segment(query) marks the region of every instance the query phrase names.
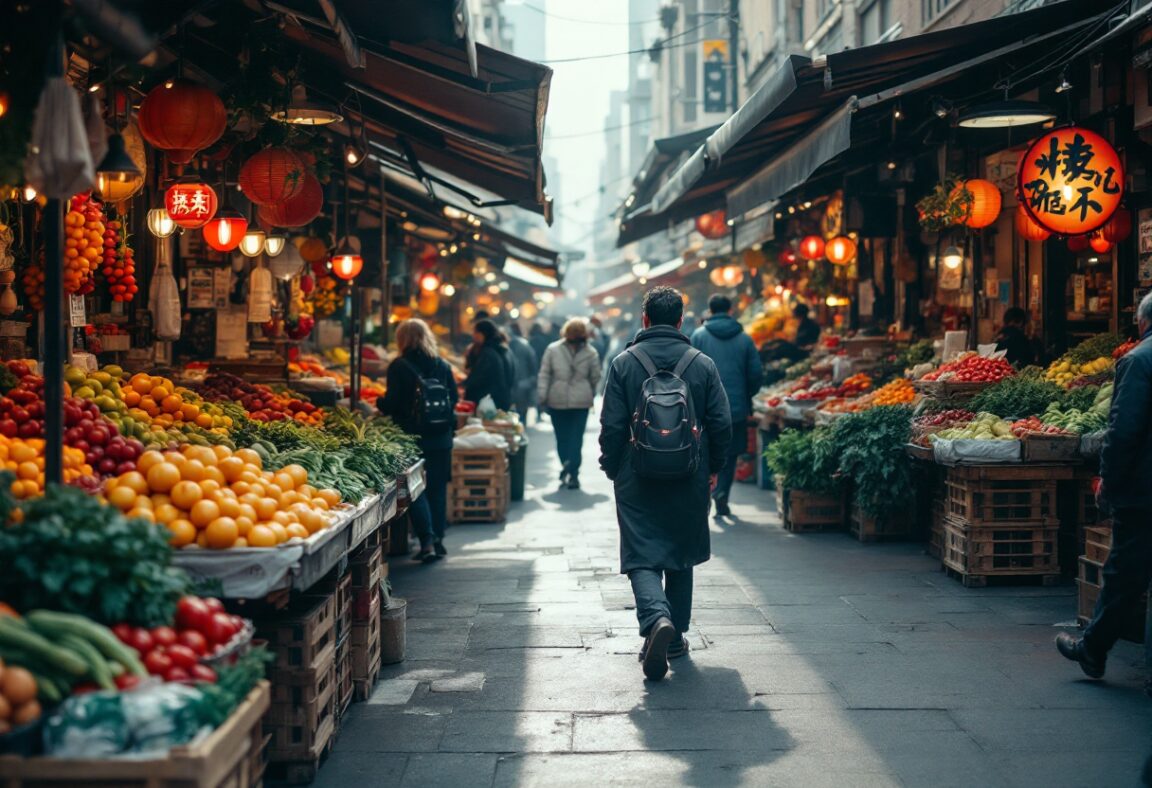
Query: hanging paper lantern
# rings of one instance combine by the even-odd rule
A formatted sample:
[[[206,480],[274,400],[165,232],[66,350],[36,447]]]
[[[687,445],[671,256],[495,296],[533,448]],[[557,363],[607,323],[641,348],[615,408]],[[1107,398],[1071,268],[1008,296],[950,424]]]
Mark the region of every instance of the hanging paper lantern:
[[[295,245],[287,244],[283,253],[273,257],[268,264],[273,277],[286,282],[304,271],[305,263]]]
[[[138,113],[138,125],[143,138],[157,148],[164,150],[173,163],[186,164],[200,151],[213,145],[224,133],[227,123],[227,111],[222,100],[207,88],[185,80],[173,80],[157,86],[143,100]]]
[[[315,236],[303,238],[297,245],[299,251],[303,259],[307,262],[311,264],[326,262],[328,257],[328,246],[326,242]]]
[[[1018,167],[1017,184],[1021,202],[1035,221],[1054,233],[1072,236],[1090,233],[1104,225],[1118,209],[1123,196],[1125,175],[1120,156],[1110,143],[1097,133],[1080,127],[1072,126],[1052,130],[1037,139],[1026,151]]]
[[[202,231],[205,241],[210,247],[219,252],[230,252],[238,247],[248,228],[248,220],[236,210],[225,209],[216,214],[212,219],[205,224]]]
[[[238,178],[241,189],[251,202],[264,206],[278,205],[298,194],[303,185],[305,168],[298,156],[291,150],[281,147],[269,147],[255,154],[242,165]]]
[[[1132,214],[1127,208],[1120,207],[1100,230],[1104,239],[1114,244],[1122,242],[1128,238],[1132,230]]]
[[[962,223],[969,227],[976,229],[986,227],[994,223],[997,219],[1001,210],[1002,200],[999,189],[992,182],[982,179],[969,179],[956,186],[950,198],[954,200],[960,196],[960,192],[965,189],[970,193],[972,199],[968,207],[968,211]]]
[[[729,228],[727,221],[726,210],[720,209],[700,216],[696,218],[695,223],[696,230],[707,239],[717,239],[722,238],[728,234]]]
[[[1105,238],[1099,233],[1095,233],[1091,235],[1089,242],[1090,247],[1099,254],[1105,254],[1110,252],[1112,248],[1112,243]]]
[[[1069,237],[1067,241],[1067,245],[1069,250],[1075,253],[1085,252],[1089,247],[1090,243],[1090,239],[1088,235],[1078,235]]]
[[[845,265],[855,259],[857,252],[857,244],[851,238],[844,236],[838,236],[829,240],[825,246],[825,253],[828,260],[836,265]]]
[[[710,274],[710,280],[716,287],[735,287],[742,283],[744,277],[744,273],[741,267],[734,265],[727,265],[714,269]]]
[[[313,221],[321,213],[324,198],[322,185],[310,171],[304,170],[300,192],[276,205],[261,205],[258,212],[261,223],[268,226],[291,228],[301,227]]]
[[[796,252],[790,248],[786,247],[779,253],[777,260],[781,266],[790,266],[796,264],[798,258]]]
[[[165,193],[165,208],[172,221],[178,226],[190,229],[202,228],[216,213],[218,205],[216,193],[208,184],[198,182],[172,184]]]
[[[440,278],[436,272],[430,270],[422,273],[418,279],[418,283],[421,290],[427,292],[432,292],[438,290],[441,284]]]
[[[332,255],[330,261],[333,275],[346,281],[351,281],[360,273],[363,267],[363,258],[350,247],[345,246]]]
[[[1034,221],[1022,205],[1018,205],[1015,215],[1015,225],[1018,235],[1026,241],[1035,242],[1041,242],[1046,240],[1052,235],[1049,231]]]
[[[300,282],[300,291],[306,295],[311,293],[315,286],[315,280],[313,276],[307,274],[302,276]]]
[[[805,259],[811,261],[817,260],[823,257],[825,252],[825,242],[819,235],[810,235],[805,237],[800,241],[799,248],[800,255]]]

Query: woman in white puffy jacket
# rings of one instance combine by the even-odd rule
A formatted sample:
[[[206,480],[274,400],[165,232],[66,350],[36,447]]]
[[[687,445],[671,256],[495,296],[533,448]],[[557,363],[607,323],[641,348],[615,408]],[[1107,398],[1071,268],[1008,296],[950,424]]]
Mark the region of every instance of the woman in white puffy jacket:
[[[538,377],[538,405],[549,412],[556,436],[558,454],[563,466],[560,479],[562,486],[572,489],[579,489],[578,475],[581,463],[583,436],[596,389],[601,376],[601,364],[598,352],[588,344],[588,327],[584,320],[576,318],[568,321],[562,328],[561,339],[549,345],[543,356]]]

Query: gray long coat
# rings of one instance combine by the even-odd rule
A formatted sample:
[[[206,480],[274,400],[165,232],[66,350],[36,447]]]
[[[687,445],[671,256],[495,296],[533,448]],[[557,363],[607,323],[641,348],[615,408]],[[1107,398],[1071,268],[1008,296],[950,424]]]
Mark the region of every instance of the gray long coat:
[[[715,365],[706,355],[698,357],[683,375],[691,390],[696,416],[703,429],[701,467],[691,479],[670,481],[639,478],[634,472],[630,455],[630,424],[647,372],[630,353],[619,354],[610,366],[601,416],[600,466],[614,483],[621,540],[621,573],[640,568],[683,570],[710,559],[710,540],[708,524],[710,477],[723,467],[732,433],[728,401]],[[688,338],[671,326],[657,326],[641,331],[632,344],[641,344],[659,369],[672,369],[690,346]]]

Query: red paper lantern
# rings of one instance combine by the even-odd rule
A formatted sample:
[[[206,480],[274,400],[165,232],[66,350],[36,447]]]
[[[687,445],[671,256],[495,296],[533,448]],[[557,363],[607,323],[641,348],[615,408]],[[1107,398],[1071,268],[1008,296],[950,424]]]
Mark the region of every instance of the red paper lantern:
[[[165,193],[165,208],[175,225],[189,229],[201,228],[214,217],[218,206],[216,193],[208,184],[197,182],[172,184]]]
[[[297,155],[289,149],[280,147],[270,147],[255,154],[242,165],[238,178],[241,189],[251,202],[264,206],[278,205],[297,195],[303,186],[305,167]]]
[[[421,290],[427,292],[433,292],[439,289],[441,282],[440,278],[435,271],[425,271],[418,278],[419,285]]]
[[[300,290],[306,295],[311,293],[315,286],[315,281],[312,275],[303,275],[300,280]]]
[[[1079,235],[1068,237],[1067,244],[1069,250],[1075,253],[1084,252],[1089,248],[1090,243],[1090,239],[1088,235]]]
[[[971,195],[972,199],[963,223],[969,227],[977,229],[989,226],[997,220],[1001,209],[1002,201],[999,189],[989,181],[981,179],[970,179],[964,181],[955,188],[952,193],[953,198],[957,197],[960,191],[966,189]]]
[[[1018,235],[1026,241],[1035,242],[1041,242],[1046,240],[1052,235],[1049,231],[1034,221],[1022,205],[1018,205],[1015,216],[1015,225]]]
[[[794,265],[797,261],[797,254],[790,248],[785,247],[779,254],[777,260],[780,265],[785,266],[789,266]]]
[[[1118,208],[1101,230],[1103,238],[1113,244],[1122,242],[1128,238],[1132,230],[1132,219],[1131,212],[1125,208]]]
[[[1120,156],[1108,141],[1095,132],[1079,127],[1072,126],[1052,130],[1039,138],[1027,149],[1018,168],[1018,189],[1021,203],[1036,222],[1056,234],[1073,236],[1091,233],[1105,224],[1119,208],[1123,193],[1125,176]]]
[[[1090,238],[1089,243],[1090,247],[1099,254],[1105,254],[1110,252],[1112,248],[1112,243],[1105,238],[1099,233],[1094,233]]]
[[[825,253],[825,242],[819,235],[810,235],[805,237],[800,241],[799,248],[800,255],[805,259],[811,261],[817,260],[823,257]]]
[[[224,133],[227,123],[227,111],[223,102],[209,89],[185,80],[174,80],[160,85],[151,90],[141,104],[138,114],[138,126],[143,137],[154,147],[164,150],[173,163],[186,164],[200,151],[213,145]]]
[[[361,271],[363,267],[363,258],[352,250],[347,249],[334,254],[330,260],[333,275],[347,281],[353,280]]]
[[[825,246],[825,254],[828,260],[836,265],[845,265],[855,259],[857,252],[857,245],[852,239],[845,236],[837,236],[828,241]]]
[[[306,225],[315,219],[322,211],[324,198],[323,189],[317,178],[310,171],[304,170],[302,182],[298,193],[278,204],[272,205],[261,205],[258,214],[262,224],[275,227],[296,228]]]
[[[696,230],[707,239],[719,239],[724,237],[728,234],[729,230],[727,223],[726,210],[720,209],[700,216],[696,218],[695,223]]]
[[[248,220],[236,210],[223,210],[204,225],[202,232],[206,243],[215,250],[219,252],[229,252],[237,248],[248,228]]]

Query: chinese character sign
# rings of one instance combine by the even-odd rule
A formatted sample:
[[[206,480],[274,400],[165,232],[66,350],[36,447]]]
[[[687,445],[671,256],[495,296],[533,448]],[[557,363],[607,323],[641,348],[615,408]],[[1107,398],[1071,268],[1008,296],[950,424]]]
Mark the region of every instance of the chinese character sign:
[[[1051,131],[1033,143],[1024,154],[1018,170],[1020,201],[1029,215],[1041,226],[1059,235],[1073,236],[1093,232],[1106,223],[1120,205],[1124,186],[1123,166],[1116,150],[1101,136],[1084,128],[1068,127]]]
[[[165,207],[172,220],[179,226],[191,229],[203,227],[217,212],[217,195],[211,187],[203,183],[178,183],[168,188],[165,195]]]

